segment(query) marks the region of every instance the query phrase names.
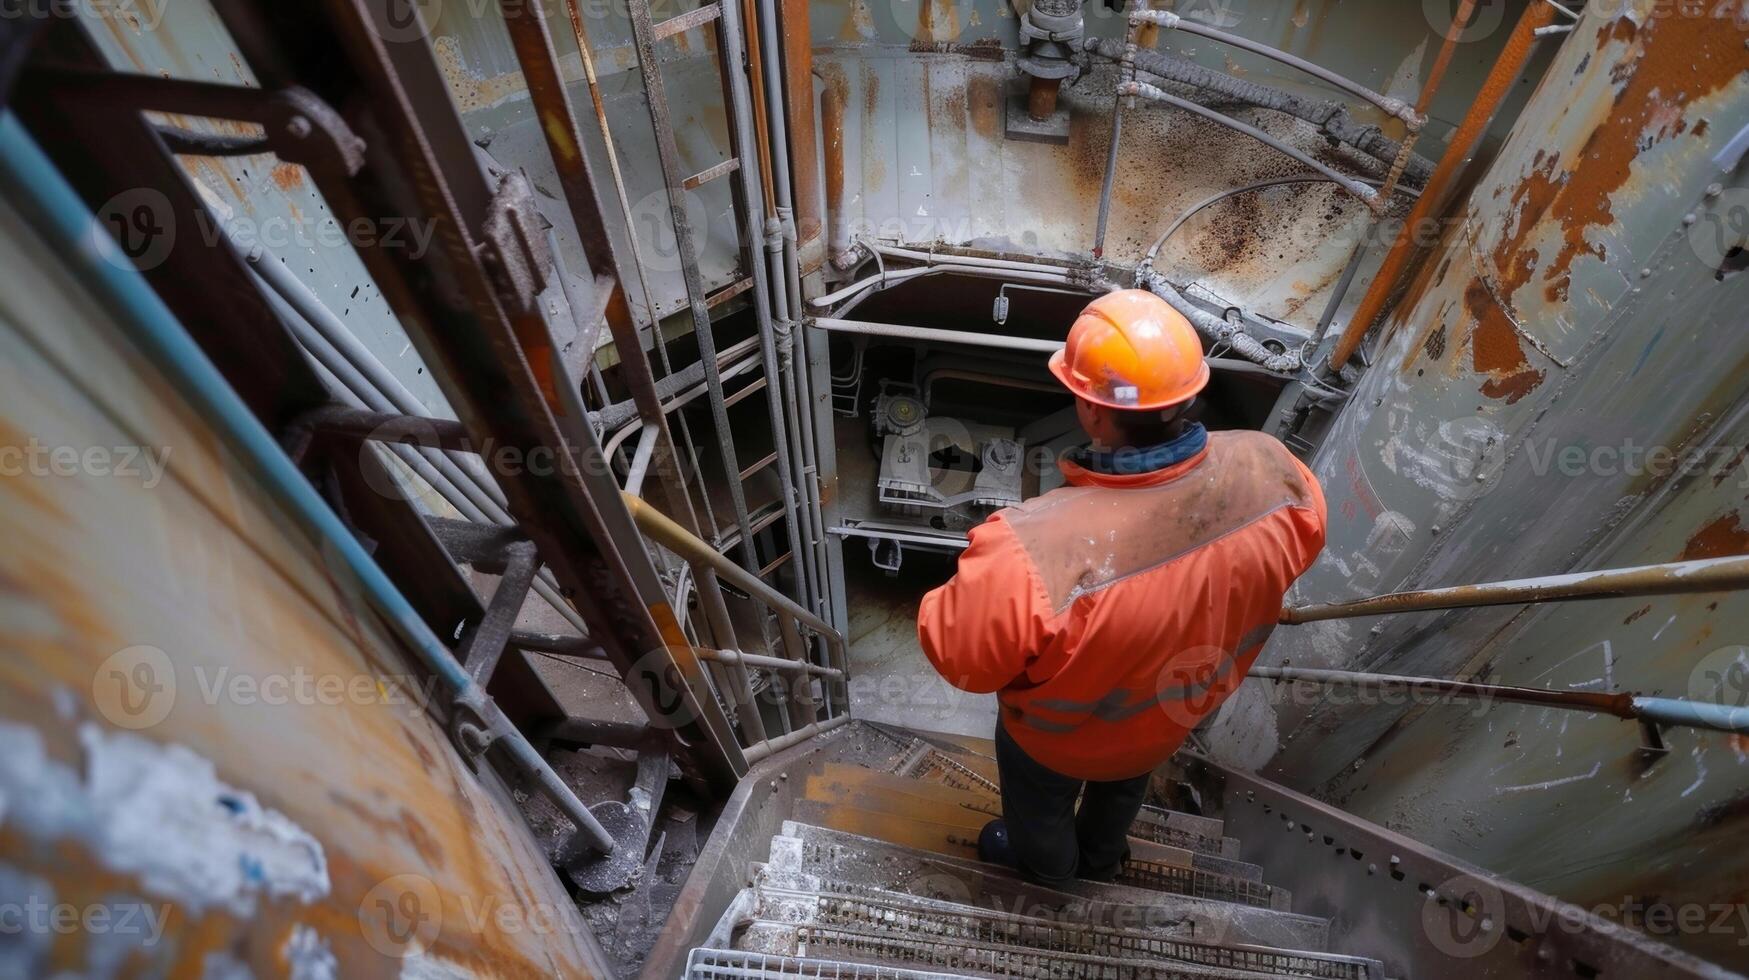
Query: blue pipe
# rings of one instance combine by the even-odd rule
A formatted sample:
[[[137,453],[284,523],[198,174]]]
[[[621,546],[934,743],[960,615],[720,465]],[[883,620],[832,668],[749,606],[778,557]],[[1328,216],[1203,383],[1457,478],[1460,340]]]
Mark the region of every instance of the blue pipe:
[[[1663,725],[1694,727],[1749,736],[1749,707],[1739,707],[1691,700],[1649,697],[1635,697],[1631,703],[1642,719]]]
[[[12,112],[0,117],[0,177],[17,192],[8,197],[58,252],[79,268],[80,279],[148,358],[167,374],[185,398],[239,449],[239,456],[270,493],[314,540],[327,542],[359,580],[371,602],[448,687],[459,694],[474,682],[316,492],[143,278],[132,266]]]
[[[519,766],[529,770],[597,848],[611,851],[614,841],[494,704],[312,487],[268,431],[252,413],[139,272],[135,270],[12,111],[0,115],[0,181],[8,188],[8,198],[54,250],[78,270],[80,281],[105,308],[130,340],[163,372],[181,394],[230,444],[264,489],[326,553],[336,555],[357,580],[368,601],[393,631],[450,690],[454,699],[479,711]]]

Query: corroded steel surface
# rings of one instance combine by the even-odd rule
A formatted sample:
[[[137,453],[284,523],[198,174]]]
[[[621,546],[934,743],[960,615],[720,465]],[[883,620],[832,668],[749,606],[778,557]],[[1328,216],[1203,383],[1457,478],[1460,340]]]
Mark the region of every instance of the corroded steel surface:
[[[1059,258],[1083,256],[1091,246],[1111,124],[1113,69],[1096,59],[1091,76],[1063,86],[1059,102],[1071,115],[1066,147],[1004,139],[1009,96],[1027,91],[1013,63],[1014,15],[1007,2],[933,3],[821,5],[814,10],[815,64],[823,81],[821,133],[829,217],[841,218],[850,232],[920,244],[936,242]],[[1366,208],[1330,185],[1306,184],[1237,196],[1203,212],[1167,245],[1158,267],[1174,280],[1195,280],[1248,309],[1310,327],[1368,222]],[[1216,124],[1174,110],[1146,105],[1126,114],[1105,256],[1118,265],[1134,263],[1180,211],[1212,194],[1266,178],[1302,173],[1306,168]],[[1308,57],[1395,97],[1413,98],[1436,58],[1450,14],[1443,4],[1417,5],[1408,17],[1399,3],[1281,4],[1240,1],[1194,9],[1232,32]],[[1432,156],[1457,123],[1508,34],[1494,5],[1487,5],[1473,39],[1458,45],[1421,147]],[[1188,35],[1162,32],[1158,50],[1308,97],[1331,98],[1330,90],[1264,58]],[[1353,170],[1353,161],[1304,124],[1270,111],[1220,107],[1338,168]],[[1122,37],[1124,18],[1101,4],[1086,5],[1089,37]],[[1360,103],[1354,116],[1400,138],[1402,126]],[[1375,249],[1350,296],[1358,300],[1382,249]],[[1502,115],[1509,120],[1523,96],[1515,92]],[[1398,198],[1396,216],[1407,210],[1407,198]]]
[[[110,961],[153,975],[193,975],[242,967],[258,975],[384,975],[407,969],[531,976],[593,972],[601,957],[507,791],[493,776],[470,773],[424,707],[438,687],[399,652],[346,577],[316,546],[285,535],[286,523],[205,426],[105,325],[66,272],[7,219],[0,265],[20,288],[0,289],[0,446],[9,465],[0,481],[0,605],[6,610],[0,687],[0,793],[7,801],[0,853],[7,902],[35,902],[85,915],[81,930],[25,929],[25,973],[99,975]]]
[[[1696,8],[1647,2],[1603,9],[1594,4],[1561,48],[1499,157],[1455,216],[1386,325],[1389,335],[1313,462],[1330,500],[1329,547],[1290,601],[1335,601],[1384,592],[1749,552],[1745,529],[1748,337],[1740,328],[1749,284],[1729,260],[1749,194],[1715,157],[1749,121],[1749,25],[1737,3]],[[1632,733],[1615,721],[1533,709],[1266,701],[1263,687],[1239,697],[1209,739],[1226,757],[1253,764],[1431,844],[1588,906],[1649,894],[1673,903],[1743,902],[1743,852],[1722,843],[1741,828],[1749,745],[1721,733],[1673,732],[1671,753],[1648,767]],[[1261,663],[1458,676],[1529,686],[1732,700],[1746,693],[1720,684],[1741,672],[1749,603],[1742,592],[1405,615],[1281,629]],[[1671,939],[1700,952],[1740,957],[1743,927]]]

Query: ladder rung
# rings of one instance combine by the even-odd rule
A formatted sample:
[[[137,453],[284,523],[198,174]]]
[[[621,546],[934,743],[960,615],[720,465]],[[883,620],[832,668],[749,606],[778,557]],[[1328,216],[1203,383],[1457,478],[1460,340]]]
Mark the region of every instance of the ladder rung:
[[[786,552],[759,570],[758,574],[762,578],[769,578],[771,574],[780,568],[792,558],[792,552]]]
[[[725,407],[731,406],[765,388],[768,380],[762,376],[726,397],[724,401]]]
[[[703,184],[733,172],[739,169],[740,162],[738,158],[730,157],[720,163],[684,179],[683,187],[687,189],[695,189]]]
[[[688,12],[676,16],[654,25],[652,29],[654,40],[661,40],[697,27],[716,19],[721,15],[720,3],[711,3]]]
[[[749,276],[738,280],[709,295],[706,299],[707,308],[713,308],[721,303],[750,289],[753,284],[753,279]]]
[[[740,473],[740,479],[744,481],[754,474],[771,465],[776,461],[778,453],[774,452],[755,462]]]

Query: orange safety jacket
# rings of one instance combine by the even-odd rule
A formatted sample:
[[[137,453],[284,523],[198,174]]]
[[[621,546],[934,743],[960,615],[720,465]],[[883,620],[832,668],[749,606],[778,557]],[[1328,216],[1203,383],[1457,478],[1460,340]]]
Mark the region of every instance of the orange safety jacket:
[[[1257,431],[1210,433],[1206,449],[1178,464],[1136,475],[1102,475],[1065,460],[1060,465],[1070,485],[1001,511],[973,530],[954,577],[922,599],[917,626],[923,651],[949,683],[974,693],[998,692],[1003,728],[1033,760],[1065,776],[1103,782],[1149,773],[1174,753],[1189,732],[1238,686],[1277,623],[1285,590],[1309,567],[1325,542],[1326,506],[1317,480],[1280,442]]]

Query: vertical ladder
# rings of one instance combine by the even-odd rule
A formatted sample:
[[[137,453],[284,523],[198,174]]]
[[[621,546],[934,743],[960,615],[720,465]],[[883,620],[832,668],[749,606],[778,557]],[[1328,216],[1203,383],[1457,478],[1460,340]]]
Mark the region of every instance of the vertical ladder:
[[[628,0],[628,11],[669,204],[677,248],[701,356],[722,465],[729,480],[730,496],[740,536],[739,546],[743,567],[765,578],[787,561],[794,561],[799,597],[806,606],[811,588],[800,560],[802,544],[797,511],[798,503],[791,463],[783,454],[788,423],[782,408],[775,350],[763,343],[765,378],[745,390],[762,389],[767,402],[774,444],[772,453],[744,468],[739,464],[728,420],[705,289],[698,267],[698,249],[686,210],[686,193],[710,181],[735,175],[731,193],[743,269],[753,281],[752,298],[763,338],[771,337],[768,284],[760,235],[764,206],[757,178],[757,149],[752,138],[747,94],[735,73],[745,78],[744,48],[738,0],[718,0],[658,23],[652,20],[648,0]],[[707,24],[714,28],[726,117],[734,155],[698,173],[689,175],[683,171],[656,43]],[[744,482],[764,467],[777,465],[789,552],[761,565],[752,538],[776,519],[750,522]]]

